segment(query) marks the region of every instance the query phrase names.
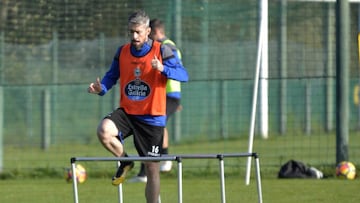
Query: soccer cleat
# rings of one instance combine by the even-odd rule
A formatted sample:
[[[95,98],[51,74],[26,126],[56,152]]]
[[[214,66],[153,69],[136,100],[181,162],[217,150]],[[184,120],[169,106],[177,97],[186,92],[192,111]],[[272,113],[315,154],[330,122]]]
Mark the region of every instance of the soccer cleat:
[[[161,162],[160,169],[161,172],[167,172],[171,171],[172,165],[172,161],[163,161],[165,162]]]
[[[147,176],[142,176],[136,175],[138,176],[135,176],[128,180],[127,182],[132,183],[141,182],[146,183],[147,181]]]
[[[112,183],[115,187],[116,186],[124,182],[127,172],[131,170],[134,166],[134,162],[132,161],[128,161],[126,162],[121,162],[121,164],[117,171],[115,175],[112,179]]]

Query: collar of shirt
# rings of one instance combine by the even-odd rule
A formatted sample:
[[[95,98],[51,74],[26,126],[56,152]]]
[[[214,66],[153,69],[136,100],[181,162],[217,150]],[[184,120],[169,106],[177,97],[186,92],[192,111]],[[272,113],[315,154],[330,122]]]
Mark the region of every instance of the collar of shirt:
[[[151,39],[147,39],[149,40],[145,42],[141,48],[142,49],[136,50],[137,49],[133,46],[131,46],[131,51],[132,55],[139,57],[146,55],[151,49],[153,41]]]

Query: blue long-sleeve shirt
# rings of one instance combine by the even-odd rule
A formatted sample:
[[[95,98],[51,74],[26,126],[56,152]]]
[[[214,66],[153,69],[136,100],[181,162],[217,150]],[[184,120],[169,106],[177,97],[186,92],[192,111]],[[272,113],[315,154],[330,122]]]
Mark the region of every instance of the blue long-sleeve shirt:
[[[181,58],[181,54],[180,50],[176,47],[175,43],[166,37],[163,38],[158,41],[165,45],[169,47],[172,51],[175,57],[182,63]],[[178,84],[174,83],[176,84],[170,83],[170,85],[168,80],[167,87],[167,97],[178,99],[181,99],[181,89],[176,90],[176,91],[172,89],[172,86],[175,85],[175,86]],[[168,86],[170,90],[171,89],[172,90],[168,91]]]
[[[162,56],[164,69],[162,73],[164,75],[168,78],[182,82],[187,82],[189,78],[186,70],[183,66],[181,62],[177,57],[175,57],[172,51],[169,47],[161,45],[161,54]],[[111,65],[109,69],[101,80],[102,90],[99,94],[101,96],[105,95],[117,82],[120,77],[119,64],[119,57],[122,47],[121,45],[116,52],[113,60]],[[142,116],[136,116],[137,118],[150,125],[161,126],[165,126],[166,122],[166,116],[140,115]],[[153,42],[150,38],[142,47],[140,50],[136,50],[132,45],[130,50],[132,55],[141,57],[147,54],[150,50]]]

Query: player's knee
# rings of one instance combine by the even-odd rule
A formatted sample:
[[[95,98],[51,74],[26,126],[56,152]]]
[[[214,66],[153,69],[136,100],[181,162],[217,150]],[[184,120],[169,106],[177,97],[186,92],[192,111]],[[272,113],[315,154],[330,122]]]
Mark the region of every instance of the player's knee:
[[[114,131],[111,127],[112,126],[106,125],[107,124],[103,122],[98,126],[97,130],[97,134],[98,138],[102,143],[107,144],[111,142],[112,138],[114,133],[111,132]]]

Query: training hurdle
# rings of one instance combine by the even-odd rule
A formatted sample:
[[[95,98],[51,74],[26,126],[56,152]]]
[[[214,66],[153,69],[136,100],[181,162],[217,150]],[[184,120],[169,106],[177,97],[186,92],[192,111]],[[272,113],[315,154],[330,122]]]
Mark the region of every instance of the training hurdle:
[[[262,203],[262,191],[260,169],[260,165],[259,156],[255,153],[229,153],[227,154],[193,154],[171,155],[166,155],[159,157],[140,157],[136,156],[122,157],[73,157],[70,159],[71,163],[71,167],[73,172],[72,181],[73,179],[74,201],[75,203],[79,203],[76,173],[74,173],[76,166],[76,161],[117,161],[119,166],[119,161],[177,161],[178,169],[178,203],[182,203],[183,201],[182,186],[183,188],[182,179],[182,160],[189,159],[219,159],[219,173],[220,177],[221,197],[221,203],[226,203],[225,187],[224,164],[224,158],[247,157],[254,157],[258,197],[258,202]],[[119,199],[119,203],[123,203],[122,194],[122,184],[118,185]],[[159,199],[160,202],[160,196]]]

